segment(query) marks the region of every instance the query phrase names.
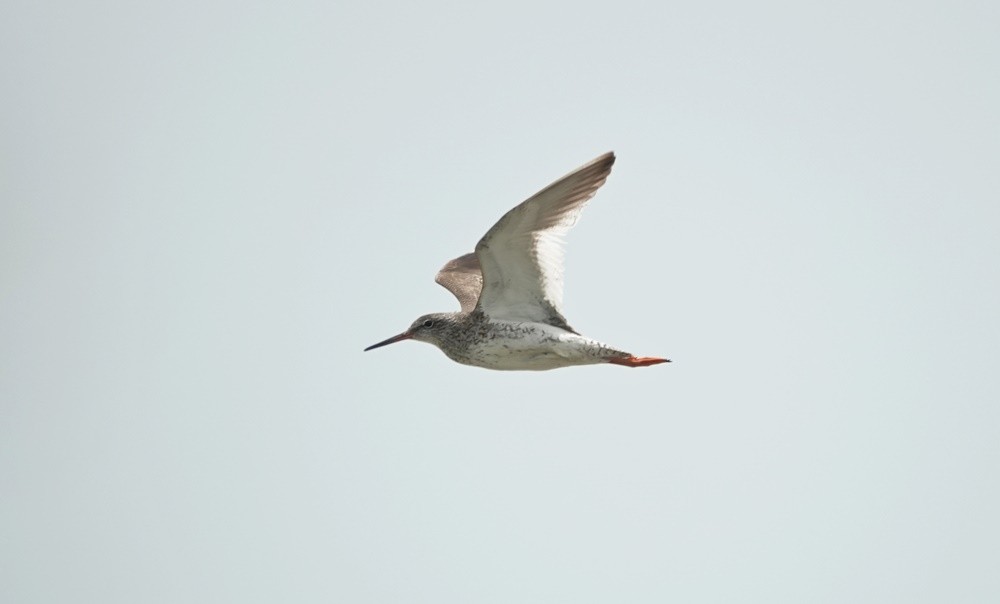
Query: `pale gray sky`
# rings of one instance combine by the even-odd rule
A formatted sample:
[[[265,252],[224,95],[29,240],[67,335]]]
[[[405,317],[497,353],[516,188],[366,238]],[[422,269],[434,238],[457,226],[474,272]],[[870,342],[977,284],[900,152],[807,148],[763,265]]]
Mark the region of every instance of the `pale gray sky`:
[[[19,604],[69,602],[768,603],[996,602],[1000,596],[1000,63],[997,2],[574,3],[90,2],[8,0],[0,22],[0,599]],[[364,354],[362,348],[400,331],[421,313],[458,309],[455,301],[431,280],[444,261],[468,251],[502,213],[555,178],[609,149],[619,153],[614,173],[568,238],[565,315],[583,333],[639,354],[669,356],[675,363],[641,370],[605,366],[506,374],[456,365],[431,346],[408,342]]]

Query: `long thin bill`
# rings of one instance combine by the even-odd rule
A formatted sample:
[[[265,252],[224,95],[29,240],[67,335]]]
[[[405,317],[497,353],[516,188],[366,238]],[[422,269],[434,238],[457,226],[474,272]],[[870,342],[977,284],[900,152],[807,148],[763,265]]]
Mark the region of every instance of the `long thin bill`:
[[[377,348],[390,344],[404,340],[412,338],[412,334],[405,332],[404,333],[394,336],[383,341],[370,346],[364,349],[364,351],[368,351]]]

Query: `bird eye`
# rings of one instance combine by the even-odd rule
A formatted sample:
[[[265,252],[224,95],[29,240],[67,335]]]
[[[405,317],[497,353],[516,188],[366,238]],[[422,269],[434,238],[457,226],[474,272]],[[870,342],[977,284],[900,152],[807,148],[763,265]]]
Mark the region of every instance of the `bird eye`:
[[[428,319],[423,322],[423,327],[428,328],[432,327],[434,325],[434,321],[429,319]]]

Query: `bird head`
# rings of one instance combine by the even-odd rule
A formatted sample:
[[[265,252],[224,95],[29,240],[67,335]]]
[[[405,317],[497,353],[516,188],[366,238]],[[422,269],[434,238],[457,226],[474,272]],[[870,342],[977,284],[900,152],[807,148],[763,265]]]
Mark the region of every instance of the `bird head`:
[[[448,329],[454,322],[454,313],[434,313],[421,316],[415,320],[407,330],[402,333],[370,346],[363,350],[367,351],[407,339],[411,339],[430,343],[440,347],[440,344],[446,336]]]

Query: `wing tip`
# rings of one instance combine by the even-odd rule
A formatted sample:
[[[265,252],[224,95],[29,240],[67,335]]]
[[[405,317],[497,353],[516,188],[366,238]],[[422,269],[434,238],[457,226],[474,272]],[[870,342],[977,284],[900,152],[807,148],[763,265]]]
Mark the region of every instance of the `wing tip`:
[[[578,173],[591,172],[602,175],[606,179],[610,174],[612,168],[616,160],[616,156],[614,151],[608,151],[583,166],[576,171]]]
[[[613,150],[609,150],[596,158],[590,163],[595,164],[604,164],[613,165],[616,160],[616,155]]]

